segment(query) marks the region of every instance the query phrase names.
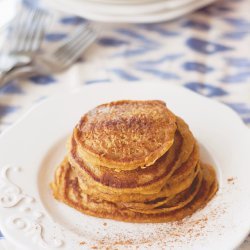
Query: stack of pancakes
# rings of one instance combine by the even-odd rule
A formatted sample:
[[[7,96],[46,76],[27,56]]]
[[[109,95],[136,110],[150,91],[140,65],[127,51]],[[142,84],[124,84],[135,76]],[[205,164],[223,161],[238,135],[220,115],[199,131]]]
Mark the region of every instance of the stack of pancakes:
[[[204,207],[217,191],[218,185],[215,172],[213,168],[200,162],[198,145],[189,129],[188,125],[181,119],[168,110],[164,102],[160,101],[129,101],[125,100],[100,105],[83,116],[73,132],[68,144],[68,153],[61,165],[57,168],[54,181],[51,185],[55,198],[69,205],[86,214],[100,217],[132,222],[162,222],[178,220],[190,215],[200,208]]]

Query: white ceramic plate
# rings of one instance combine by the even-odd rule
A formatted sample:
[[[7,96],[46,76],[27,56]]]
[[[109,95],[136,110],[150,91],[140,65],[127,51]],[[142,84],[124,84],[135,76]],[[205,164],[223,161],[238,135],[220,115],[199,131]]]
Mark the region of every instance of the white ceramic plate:
[[[193,11],[203,7],[215,1],[216,0],[202,0],[198,1],[194,0],[186,0],[173,6],[173,2],[157,2],[149,4],[133,5],[129,6],[117,5],[109,5],[94,3],[84,2],[77,0],[55,0],[51,1],[47,0],[43,0],[45,4],[57,10],[70,12],[73,14],[78,15],[91,20],[103,22],[114,22],[137,23],[145,23],[165,21],[171,20],[183,15],[187,14]]]
[[[123,15],[127,16],[134,15],[141,15],[150,14],[155,12],[159,12],[168,10],[172,10],[178,8],[184,8],[188,6],[189,5],[193,5],[195,1],[195,0],[170,1],[156,1],[149,3],[138,3],[134,2],[125,4],[103,3],[92,2],[91,0],[85,0],[84,2],[81,0],[75,0],[75,4],[80,5],[84,5],[85,12],[92,12],[100,14],[109,15]]]
[[[175,3],[180,4],[178,3],[184,1],[182,0],[86,0],[89,2],[102,3],[106,3],[119,4],[126,5],[147,3],[162,2]],[[85,1],[83,0],[78,0],[81,1]]]
[[[145,83],[92,85],[84,87],[75,92],[52,98],[37,106],[15,125],[0,137],[0,216],[0,229],[9,241],[16,245],[18,249],[90,249],[94,246],[98,249],[106,248],[133,249],[188,249],[196,250],[209,249],[232,249],[238,246],[247,235],[250,228],[250,184],[249,180],[250,172],[250,131],[232,110],[223,105],[198,95],[183,88],[172,85],[157,83],[152,84]],[[48,184],[52,181],[56,165],[62,160],[65,154],[65,143],[74,126],[85,112],[99,104],[119,99],[160,99],[165,101],[170,109],[186,120],[201,146],[201,153],[203,161],[213,164],[217,170],[220,186],[219,191],[213,200],[202,210],[180,223],[140,224],[126,223],[86,216],[67,206],[54,200]]]

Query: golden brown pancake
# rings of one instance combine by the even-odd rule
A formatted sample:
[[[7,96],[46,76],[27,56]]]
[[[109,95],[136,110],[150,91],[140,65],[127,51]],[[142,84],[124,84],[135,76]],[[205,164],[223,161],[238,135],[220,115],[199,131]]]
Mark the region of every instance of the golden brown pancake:
[[[166,184],[160,191],[160,192],[152,194],[142,194],[138,193],[134,194],[112,194],[106,193],[97,189],[93,186],[89,185],[80,178],[78,178],[79,184],[81,187],[82,191],[94,197],[99,197],[106,200],[113,202],[149,202],[152,200],[159,198],[163,196],[171,196],[176,194],[182,191],[191,185],[192,182],[198,172],[198,165],[193,172],[188,176],[185,176],[184,180],[183,178],[180,183],[174,182],[170,179]]]
[[[198,193],[202,180],[202,175],[201,170],[200,172],[193,181],[193,182],[188,188],[183,191],[179,193],[169,197],[165,197],[165,202],[163,199],[159,201],[159,198],[147,203],[148,204],[142,203],[128,203],[124,204],[125,206],[133,211],[138,212],[149,214],[160,213],[165,212],[169,212],[183,207],[193,200],[194,196]]]
[[[134,101],[127,100],[114,102],[101,105],[93,109],[83,116],[79,123],[74,130],[74,138],[79,148],[80,157],[94,166],[98,165],[113,169],[124,170],[130,170],[151,165],[169,149],[173,143],[176,129],[176,118],[167,108],[165,103],[161,101]]]
[[[96,188],[107,193],[115,193],[119,194],[130,193],[137,193],[150,194],[159,192],[165,184],[167,179],[173,174],[176,169],[181,168],[189,168],[188,171],[183,170],[182,172],[189,173],[197,164],[199,158],[197,145],[194,149],[194,140],[193,136],[185,122],[179,118],[177,118],[177,125],[178,129],[175,136],[175,142],[169,150],[151,166],[146,168],[138,168],[134,170],[126,171],[120,171],[118,172],[114,170],[99,166],[92,166],[84,161],[76,152],[76,145],[73,138],[70,146],[69,147],[70,152],[68,156],[71,164],[79,174],[77,175],[93,187],[96,186]]]
[[[181,177],[179,176],[170,179],[171,175],[165,176],[167,177],[160,178],[149,185],[140,187],[130,188],[120,188],[108,187],[97,182],[93,181],[93,179],[89,178],[88,179],[88,175],[84,175],[83,172],[73,166],[79,178],[83,179],[86,183],[87,185],[91,185],[92,187],[93,188],[99,190],[100,192],[104,192],[110,194],[115,194],[120,195],[129,194],[129,195],[138,193],[148,195],[152,194],[154,195],[162,190],[162,189],[168,182],[172,184],[173,182],[177,183],[176,179],[181,179]],[[199,156],[197,147],[196,145],[192,153],[189,158],[186,162],[182,164],[181,168],[188,170],[182,174],[185,176],[190,174],[195,168],[198,162],[199,158]]]
[[[146,210],[153,209],[166,204],[168,203],[172,203],[174,199],[175,199],[181,195],[182,196],[189,192],[192,186],[193,186],[194,184],[197,191],[199,185],[195,181],[198,177],[201,184],[201,175],[200,166],[197,166],[196,171],[188,176],[188,179],[185,180],[185,186],[184,186],[180,189],[174,188],[173,190],[172,188],[166,189],[167,183],[166,185],[159,193],[152,195],[150,200],[148,195],[144,196],[144,200],[140,200],[139,197],[142,198],[143,196],[138,195],[138,197],[134,198],[132,201],[128,202],[123,202],[123,203],[126,207],[131,208],[137,210]],[[104,200],[110,201],[112,202],[113,201],[109,199],[105,199]],[[181,186],[181,183],[179,183],[179,186]],[[79,180],[79,184],[80,186],[80,182]],[[196,176],[199,175],[199,177]]]
[[[216,175],[214,170],[211,166],[201,165],[202,180],[199,189],[197,193],[190,202],[183,207],[172,211],[149,214],[137,212],[131,210],[125,207],[122,208],[116,204],[108,201],[94,199],[90,196],[81,192],[77,178],[69,164],[63,164],[57,169],[54,183],[51,185],[55,198],[86,214],[98,217],[106,218],[130,222],[139,222],[143,223],[160,222],[166,222],[179,220],[191,215],[196,211],[204,207],[214,195],[218,188],[216,180]]]
[[[105,200],[113,202],[132,202],[136,203],[140,202],[149,202],[155,199],[157,199],[163,197],[169,197],[181,192],[190,186],[195,178],[199,171],[199,164],[198,164],[191,174],[187,176],[183,176],[184,178],[179,182],[175,182],[175,180],[169,179],[165,185],[158,193],[150,194],[131,193],[131,194],[126,193],[121,195],[113,193],[114,194],[105,193],[104,190],[101,191],[95,188],[95,186],[88,185],[83,179],[78,177],[78,182],[82,191],[83,192],[90,195],[94,197],[98,197]],[[66,159],[64,164],[69,164]],[[77,176],[77,171],[76,174]]]

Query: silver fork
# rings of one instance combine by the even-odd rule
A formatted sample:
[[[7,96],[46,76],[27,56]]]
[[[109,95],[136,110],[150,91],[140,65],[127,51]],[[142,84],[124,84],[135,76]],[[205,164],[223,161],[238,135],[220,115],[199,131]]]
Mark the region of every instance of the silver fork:
[[[22,9],[10,24],[11,30],[11,34],[3,45],[5,52],[1,54],[0,61],[0,78],[4,76],[7,72],[13,68],[18,66],[25,65],[31,62],[30,55],[35,52],[39,49],[44,35],[48,20],[49,14],[43,10],[39,9],[29,9],[25,8],[27,9]]]
[[[11,26],[12,29],[11,36],[9,40],[10,44],[9,45],[9,50],[13,53],[29,53],[37,51],[40,47],[47,23],[49,15],[45,10],[37,8],[36,9],[28,8],[24,8],[19,15],[15,17]]]
[[[57,73],[66,69],[74,63],[82,54],[86,49],[97,37],[97,30],[94,26],[89,24],[85,24],[77,28],[71,36],[67,39],[63,45],[62,45],[50,55],[38,56],[34,59],[34,63],[43,68],[40,71]]]
[[[69,37],[67,41],[57,49],[53,53],[49,55],[35,55],[32,57],[32,61],[29,65],[11,70],[4,78],[0,79],[0,87],[4,85],[9,81],[19,77],[24,77],[31,76],[35,74],[47,74],[60,72],[70,67],[82,54],[97,37],[98,32],[97,28],[92,25],[86,24],[88,25],[82,25],[76,29],[74,33]]]

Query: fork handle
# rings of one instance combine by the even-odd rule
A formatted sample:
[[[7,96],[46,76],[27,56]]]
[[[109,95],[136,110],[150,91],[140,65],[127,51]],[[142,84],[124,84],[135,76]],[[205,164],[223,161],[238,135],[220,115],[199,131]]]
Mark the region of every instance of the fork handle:
[[[7,84],[11,81],[18,78],[23,77],[29,77],[37,73],[37,72],[36,68],[32,65],[28,65],[28,66],[19,67],[15,68],[10,71],[6,72],[0,72],[0,88],[1,88]]]

